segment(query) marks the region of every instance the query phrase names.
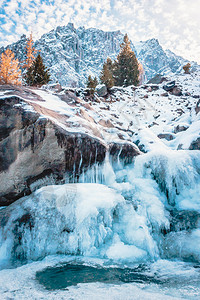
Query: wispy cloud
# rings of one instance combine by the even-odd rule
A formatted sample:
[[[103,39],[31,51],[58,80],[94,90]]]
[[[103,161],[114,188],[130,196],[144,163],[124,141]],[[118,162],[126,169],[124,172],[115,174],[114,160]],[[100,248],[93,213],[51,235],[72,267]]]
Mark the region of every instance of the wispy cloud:
[[[200,35],[199,16],[200,0],[123,0],[67,0],[3,0],[0,5],[0,46],[6,45],[19,39],[22,34],[28,34],[32,31],[35,39],[40,37],[44,33],[54,28],[59,25],[65,25],[69,22],[73,22],[77,26],[94,27],[109,31],[120,29],[123,33],[127,32],[133,41],[143,40],[154,37],[159,39],[161,45],[165,48],[169,48],[178,54],[197,61],[200,63]]]

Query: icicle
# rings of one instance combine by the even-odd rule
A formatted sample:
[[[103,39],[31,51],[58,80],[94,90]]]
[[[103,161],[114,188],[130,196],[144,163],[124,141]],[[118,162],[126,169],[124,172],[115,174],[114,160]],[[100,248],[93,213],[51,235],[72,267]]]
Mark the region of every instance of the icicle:
[[[105,185],[112,186],[114,182],[115,184],[116,179],[116,175],[115,174],[112,166],[110,162],[110,155],[108,151],[106,154],[104,163],[103,167],[104,183],[107,184]]]
[[[78,173],[79,175],[81,173],[82,159],[82,154],[81,152],[81,156],[79,164]]]
[[[73,171],[72,183],[75,183],[75,175],[76,167],[75,162],[74,160]]]
[[[123,166],[120,160],[120,156],[123,148],[121,145],[120,150],[118,154],[117,161],[117,167],[118,169],[122,169],[123,167]]]

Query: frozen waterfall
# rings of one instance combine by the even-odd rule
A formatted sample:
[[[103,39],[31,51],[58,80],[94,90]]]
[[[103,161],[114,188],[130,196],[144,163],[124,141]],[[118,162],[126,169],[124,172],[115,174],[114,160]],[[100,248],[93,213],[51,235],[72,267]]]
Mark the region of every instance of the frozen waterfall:
[[[78,183],[59,185],[53,185],[41,188],[36,191],[29,196],[22,198],[11,205],[0,210],[0,264],[2,265],[41,259],[50,254],[58,254],[79,255],[105,258],[116,261],[136,263],[156,260],[160,257],[164,258],[171,257],[200,261],[200,226],[199,222],[200,212],[200,204],[199,193],[200,155],[199,151],[168,151],[160,153],[155,151],[138,156],[133,164],[124,166],[123,162],[118,159],[116,163],[111,163],[108,154],[103,165],[94,164],[92,168],[82,173]],[[184,218],[180,217],[184,214]]]

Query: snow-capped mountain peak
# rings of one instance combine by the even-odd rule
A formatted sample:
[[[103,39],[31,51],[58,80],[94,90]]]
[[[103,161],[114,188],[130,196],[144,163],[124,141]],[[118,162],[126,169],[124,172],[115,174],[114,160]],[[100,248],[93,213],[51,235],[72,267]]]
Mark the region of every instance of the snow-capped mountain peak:
[[[50,70],[52,82],[58,82],[64,86],[84,86],[89,75],[98,76],[107,57],[115,60],[120,50],[120,44],[122,43],[124,35],[119,31],[106,32],[102,30],[94,28],[87,29],[84,27],[75,28],[73,23],[69,23],[65,26],[60,26],[43,35],[35,43],[35,48],[40,51],[46,65]],[[168,50],[164,51],[158,40],[153,38],[146,41],[137,43],[131,43],[131,47],[135,52],[138,59],[143,65],[146,79],[149,80],[158,73],[165,74],[180,72],[184,64],[188,62],[188,61]],[[26,38],[24,34],[19,41],[9,46],[14,52],[19,61],[24,61],[25,52]],[[2,46],[0,53],[5,50]]]

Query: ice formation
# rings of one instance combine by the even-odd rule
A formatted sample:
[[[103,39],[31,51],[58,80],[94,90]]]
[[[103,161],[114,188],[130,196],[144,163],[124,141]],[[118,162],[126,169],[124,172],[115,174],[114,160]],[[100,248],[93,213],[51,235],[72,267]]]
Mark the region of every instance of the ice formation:
[[[1,263],[9,262],[37,260],[51,254],[65,254],[91,256],[132,263],[137,262],[154,261],[161,257],[166,257],[170,256],[180,258],[200,260],[198,248],[195,244],[200,238],[198,226],[198,219],[200,211],[197,194],[199,185],[198,176],[200,172],[200,155],[198,151],[173,151],[169,150],[160,154],[156,152],[147,153],[136,158],[134,164],[124,166],[123,161],[119,160],[112,166],[108,154],[103,165],[95,165],[80,176],[79,183],[60,185],[53,185],[41,188],[31,195],[21,199],[0,211],[1,226],[0,237],[0,253]],[[190,212],[193,203],[192,211],[196,210],[197,222],[193,224],[189,220],[189,228],[183,226],[183,230],[178,233],[173,224],[171,211]],[[188,190],[193,190],[193,197],[188,198]]]

